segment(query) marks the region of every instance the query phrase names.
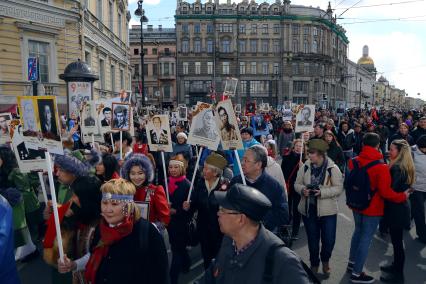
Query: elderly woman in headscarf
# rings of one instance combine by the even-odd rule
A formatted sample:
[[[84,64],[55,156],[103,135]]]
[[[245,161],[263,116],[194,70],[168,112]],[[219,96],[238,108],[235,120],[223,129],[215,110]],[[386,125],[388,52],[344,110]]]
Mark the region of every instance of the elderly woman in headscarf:
[[[147,156],[140,154],[133,154],[125,162],[121,170],[121,176],[132,183],[136,187],[136,192],[134,197],[134,201],[145,202],[149,203],[149,221],[156,224],[158,228],[163,229],[167,226],[170,220],[170,211],[164,188],[160,185],[156,186],[152,182],[154,178],[154,171],[153,166],[150,160]]]
[[[169,225],[167,229],[168,230],[172,253],[172,259],[170,272],[171,282],[173,284],[177,284],[180,272],[188,272],[190,268],[190,259],[186,248],[189,239],[187,226],[191,218],[192,213],[184,210],[183,207],[183,203],[187,200],[190,187],[190,181],[186,178],[187,162],[182,154],[178,154],[170,159],[168,169],[169,174],[168,183],[168,187],[171,206],[170,211],[171,217]]]
[[[176,143],[173,143],[173,150],[172,155],[176,155],[177,154],[182,153],[188,161],[191,161],[193,156],[192,149],[190,144],[187,144],[187,139],[188,139],[187,135],[183,132],[179,132],[176,137],[177,141]]]
[[[213,258],[215,258],[219,250],[223,236],[220,230],[217,215],[219,207],[214,195],[214,191],[227,191],[227,183],[222,177],[223,171],[227,165],[227,162],[225,158],[219,154],[212,152],[205,161],[203,169],[203,175],[198,181],[194,187],[194,190],[191,196],[191,202],[184,202],[183,208],[192,212],[198,211],[197,222],[197,232],[199,237],[204,264],[204,269],[208,268]]]
[[[59,268],[61,272],[85,269],[84,280],[88,283],[133,283],[138,279],[149,284],[169,284],[168,273],[168,263],[167,254],[163,240],[156,227],[142,218],[140,210],[133,200],[136,191],[135,186],[130,182],[123,179],[114,179],[103,184],[99,193],[103,196],[100,203],[102,217],[95,231],[90,248],[90,252],[80,259],[73,261],[66,257],[64,263],[60,263]]]

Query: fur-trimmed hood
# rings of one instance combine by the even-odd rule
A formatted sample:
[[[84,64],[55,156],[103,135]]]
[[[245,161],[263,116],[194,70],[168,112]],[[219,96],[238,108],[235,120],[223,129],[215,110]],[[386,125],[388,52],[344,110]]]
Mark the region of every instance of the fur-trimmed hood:
[[[152,182],[154,178],[154,171],[153,166],[149,158],[146,156],[142,154],[131,154],[126,160],[121,169],[121,174],[122,178],[123,178],[130,181],[130,176],[129,178],[130,171],[133,166],[137,166],[141,167],[147,178],[147,182]]]

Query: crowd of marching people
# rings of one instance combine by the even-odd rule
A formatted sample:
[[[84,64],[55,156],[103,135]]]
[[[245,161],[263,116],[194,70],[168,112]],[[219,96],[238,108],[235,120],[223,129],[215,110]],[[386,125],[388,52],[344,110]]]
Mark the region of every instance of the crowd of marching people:
[[[43,202],[38,173],[22,174],[10,145],[0,145],[0,283],[11,284],[20,283],[16,267],[17,262],[29,262],[41,256],[50,267],[52,284],[85,283],[179,283],[181,275],[190,271],[191,263],[187,248],[200,244],[205,273],[198,283],[318,283],[318,274],[329,275],[334,272],[331,261],[336,240],[338,201],[342,194],[346,194],[346,203],[352,209],[355,226],[348,252],[347,270],[352,283],[372,283],[376,280],[363,271],[373,237],[377,233],[389,235],[393,250],[394,261],[382,267],[380,280],[386,283],[404,283],[405,254],[403,235],[414,223],[418,240],[426,245],[425,203],[426,197],[426,118],[421,111],[400,111],[348,109],[342,117],[331,110],[316,110],[313,132],[295,132],[296,119],[284,120],[280,112],[274,110],[261,114],[268,125],[269,134],[256,136],[250,116],[238,115],[243,149],[214,151],[206,149],[200,153],[197,146],[188,144],[189,123],[179,121],[171,124],[173,152],[163,153],[150,151],[144,122],[135,119],[135,136],[125,132],[105,136],[105,143],[83,144],[79,130],[80,118],[73,117],[62,124],[70,139],[64,143],[66,154],[54,156],[54,187],[47,182],[44,186],[55,190],[61,232],[56,231],[52,204]],[[309,255],[308,266],[289,248],[292,242],[297,242],[302,221],[306,232]],[[60,257],[57,239],[58,232],[62,237],[64,256]]]

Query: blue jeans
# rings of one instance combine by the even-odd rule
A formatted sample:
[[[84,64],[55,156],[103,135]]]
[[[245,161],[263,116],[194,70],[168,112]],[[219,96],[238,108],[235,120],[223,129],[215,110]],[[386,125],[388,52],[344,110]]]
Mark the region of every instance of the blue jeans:
[[[353,263],[353,273],[358,274],[362,272],[364,264],[367,258],[369,250],[370,244],[379,224],[381,217],[377,216],[367,216],[353,211],[353,213],[355,224],[355,229],[352,237],[350,250],[349,261]]]
[[[336,237],[336,233],[337,215],[334,215],[318,217],[316,213],[316,208],[311,207],[309,211],[309,217],[303,216],[303,220],[306,232],[308,239],[308,244],[310,259],[311,266],[315,267],[319,266],[320,260],[320,256],[322,262],[328,262],[331,257],[334,248]],[[321,254],[320,251],[320,247],[319,245],[321,239]]]

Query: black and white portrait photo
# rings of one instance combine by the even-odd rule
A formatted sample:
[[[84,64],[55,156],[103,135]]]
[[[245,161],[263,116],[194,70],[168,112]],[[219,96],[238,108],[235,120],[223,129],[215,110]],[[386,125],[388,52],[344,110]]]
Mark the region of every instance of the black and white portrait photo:
[[[168,132],[166,129],[162,128],[162,122],[160,117],[155,115],[152,119],[152,123],[154,127],[154,128],[149,131],[149,134],[151,138],[151,143],[154,144],[167,144],[169,143],[168,138]]]
[[[209,140],[216,140],[218,134],[216,129],[213,115],[213,111],[211,109],[207,109],[200,113],[200,118],[197,122],[198,127],[194,130],[194,135],[197,136],[205,138]]]
[[[188,138],[188,144],[195,145],[200,145],[208,148],[212,150],[217,150],[221,138],[216,124],[216,119],[210,104],[199,102],[193,114],[191,126]]]
[[[104,127],[109,127],[111,126],[112,118],[112,109],[109,107],[104,107],[101,112],[103,117],[101,121],[101,126]]]
[[[181,121],[187,121],[187,107],[181,106],[180,106],[178,110],[178,120]]]
[[[83,113],[84,117],[83,125],[86,127],[92,127],[96,126],[96,122],[94,117],[94,113],[92,109],[92,105],[89,103],[88,103],[84,106],[83,110],[84,114]]]
[[[337,116],[343,116],[345,112],[345,105],[346,105],[345,101],[336,101],[336,112]]]
[[[57,119],[56,111],[54,101],[51,99],[37,99],[38,108],[40,125],[42,134],[44,138],[54,140],[60,141],[60,137],[58,132]]]
[[[304,105],[303,107],[301,106],[296,116],[296,132],[308,132],[313,130],[314,122],[315,110],[315,106],[313,105]]]
[[[148,135],[148,143],[151,151],[159,151],[172,152],[172,146],[171,135],[170,130],[169,119],[168,115],[154,115],[148,122],[146,126],[146,130]]]
[[[127,131],[130,129],[130,105],[128,104],[116,103],[112,103],[113,120],[112,126],[112,130],[116,130]]]
[[[231,100],[226,100],[219,102],[216,108],[216,124],[218,127],[219,132],[221,137],[223,149],[227,150],[232,149],[238,149],[243,148],[240,132],[238,126],[238,124],[235,113],[234,113]]]

